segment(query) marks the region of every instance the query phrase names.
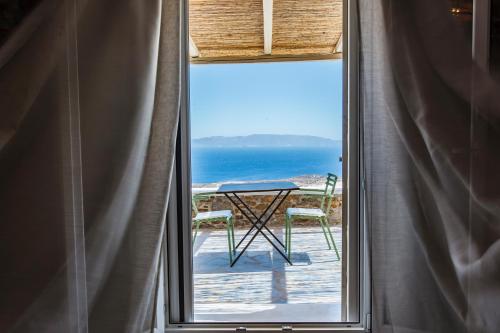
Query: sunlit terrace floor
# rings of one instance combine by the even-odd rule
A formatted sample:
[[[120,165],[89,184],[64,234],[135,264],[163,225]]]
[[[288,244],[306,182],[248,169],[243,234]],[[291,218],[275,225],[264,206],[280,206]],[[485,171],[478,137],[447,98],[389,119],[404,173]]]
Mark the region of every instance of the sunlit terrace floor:
[[[260,234],[245,253],[233,267],[229,267],[226,230],[203,230],[199,233],[194,246],[194,300],[195,322],[223,322],[230,321],[253,322],[332,322],[341,320],[341,261],[337,260],[335,252],[328,249],[322,230],[318,227],[297,227],[293,229],[292,244],[292,267],[288,264]],[[341,256],[341,242],[341,227],[332,227],[332,232]],[[246,230],[235,230],[235,239],[241,239]],[[284,230],[274,228],[273,233],[282,238]]]

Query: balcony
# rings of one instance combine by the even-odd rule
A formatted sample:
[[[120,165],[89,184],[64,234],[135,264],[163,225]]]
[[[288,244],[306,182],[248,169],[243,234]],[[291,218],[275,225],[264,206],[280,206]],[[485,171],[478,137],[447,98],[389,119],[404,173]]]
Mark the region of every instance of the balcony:
[[[229,264],[227,234],[222,225],[206,225],[200,229],[193,248],[194,308],[194,318],[196,322],[330,322],[341,321],[342,267],[342,260],[338,260],[334,251],[328,249],[321,227],[313,221],[303,220],[294,224],[292,236],[292,258],[293,265],[289,265],[265,239],[259,235],[240,259],[232,268]],[[312,199],[299,193],[290,197],[269,223],[271,230],[283,240],[284,230],[282,211],[291,205],[312,206],[319,205]],[[342,259],[341,196],[336,194],[330,219],[331,230]],[[198,207],[203,210],[218,209],[232,209],[231,204],[222,197],[213,197],[207,201],[199,203]],[[249,229],[248,222],[240,216],[236,215],[235,240],[240,240]],[[255,206],[263,205],[268,198],[264,195],[248,194],[244,200]]]

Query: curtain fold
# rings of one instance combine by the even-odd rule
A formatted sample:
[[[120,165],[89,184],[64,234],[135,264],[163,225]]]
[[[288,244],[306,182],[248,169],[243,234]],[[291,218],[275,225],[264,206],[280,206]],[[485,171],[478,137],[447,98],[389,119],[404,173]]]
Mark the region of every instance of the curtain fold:
[[[84,1],[44,0],[22,23],[0,50],[0,255],[3,263],[0,292],[0,332],[140,332],[151,327],[151,313],[172,168],[180,99],[180,2],[171,0]]]
[[[498,304],[500,297],[500,174],[496,171],[500,169],[499,85],[473,62],[471,43],[451,15],[448,1],[421,0],[409,1],[359,0],[362,60],[361,83],[363,100],[364,152],[367,195],[367,217],[371,228],[373,297],[373,331],[378,332],[497,332],[499,327]]]

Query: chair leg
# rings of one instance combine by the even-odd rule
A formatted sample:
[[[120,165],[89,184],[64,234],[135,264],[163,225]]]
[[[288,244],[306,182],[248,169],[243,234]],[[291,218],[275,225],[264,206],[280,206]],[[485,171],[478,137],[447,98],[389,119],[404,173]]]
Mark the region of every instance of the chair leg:
[[[195,221],[195,233],[192,240],[192,245],[196,244],[195,243],[195,242],[201,221]]]
[[[338,250],[332,234],[331,231],[327,218],[324,219],[325,226],[326,224],[327,230],[329,235],[335,251],[336,253],[337,259],[340,260],[340,258]]]
[[[291,261],[291,243],[292,231],[292,227],[293,217],[291,216],[289,217],[287,217],[287,234],[288,242],[286,245],[286,249],[289,261],[290,259]]]
[[[232,245],[232,250],[234,254],[236,252],[235,245],[234,228],[234,219],[232,216],[230,219],[231,229]]]
[[[232,248],[231,231],[231,224],[229,218],[227,221],[226,219],[226,224],[227,234],[228,244],[229,262],[232,263],[232,255],[233,253]]]
[[[288,216],[285,212],[285,235],[284,239],[285,245],[285,252],[287,251],[288,247]]]
[[[330,242],[328,238],[324,223],[323,218],[319,218],[319,220],[323,233],[329,249],[332,249]]]

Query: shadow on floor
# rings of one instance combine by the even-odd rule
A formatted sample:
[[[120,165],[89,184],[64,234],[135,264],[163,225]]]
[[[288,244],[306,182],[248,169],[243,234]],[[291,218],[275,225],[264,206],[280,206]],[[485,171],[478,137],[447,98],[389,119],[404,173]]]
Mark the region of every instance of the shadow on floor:
[[[275,270],[283,270],[286,262],[277,252],[271,255],[271,251],[255,251],[247,250],[233,267],[230,267],[228,253],[226,252],[203,252],[196,255],[195,260],[196,274],[230,273],[240,273],[263,272],[267,272]],[[292,261],[294,265],[311,265],[311,260],[308,254],[304,252],[299,252],[295,253],[292,253]]]

